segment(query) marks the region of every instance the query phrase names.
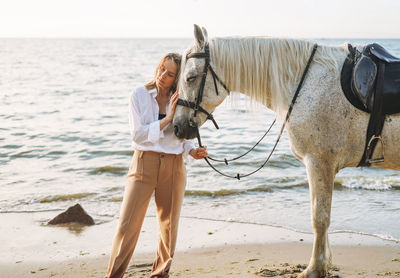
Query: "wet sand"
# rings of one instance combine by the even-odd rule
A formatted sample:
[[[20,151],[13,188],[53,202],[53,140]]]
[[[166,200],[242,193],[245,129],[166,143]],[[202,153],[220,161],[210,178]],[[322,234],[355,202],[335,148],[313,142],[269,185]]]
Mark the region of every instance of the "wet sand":
[[[312,235],[269,226],[188,218],[181,218],[179,240],[170,277],[295,277],[308,263],[312,247]],[[14,213],[0,214],[1,225],[0,230],[0,263],[1,277],[103,277],[107,266],[112,237],[115,229],[116,220],[89,227],[82,227],[78,225],[71,225],[50,227],[43,224],[57,213],[51,212],[40,213]],[[376,237],[347,233],[330,234],[333,262],[330,272],[331,277],[400,277],[400,243],[382,240]],[[136,251],[129,268],[126,277],[149,277],[152,262],[156,248],[157,228],[155,217],[146,217]]]

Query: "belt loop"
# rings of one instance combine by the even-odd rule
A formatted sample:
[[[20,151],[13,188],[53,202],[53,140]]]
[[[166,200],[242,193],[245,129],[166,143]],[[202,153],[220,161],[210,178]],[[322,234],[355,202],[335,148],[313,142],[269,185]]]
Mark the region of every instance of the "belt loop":
[[[142,158],[144,154],[144,151],[138,150],[139,154],[139,158]]]

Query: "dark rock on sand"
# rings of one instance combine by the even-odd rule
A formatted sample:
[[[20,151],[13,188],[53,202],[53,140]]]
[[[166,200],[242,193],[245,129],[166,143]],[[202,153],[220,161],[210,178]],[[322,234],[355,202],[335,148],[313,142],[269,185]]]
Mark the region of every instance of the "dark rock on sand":
[[[85,225],[93,225],[95,224],[93,218],[85,212],[85,210],[79,205],[81,204],[77,204],[71,207],[70,207],[64,212],[58,215],[47,223],[51,225],[52,225],[68,223],[74,222],[79,223]]]

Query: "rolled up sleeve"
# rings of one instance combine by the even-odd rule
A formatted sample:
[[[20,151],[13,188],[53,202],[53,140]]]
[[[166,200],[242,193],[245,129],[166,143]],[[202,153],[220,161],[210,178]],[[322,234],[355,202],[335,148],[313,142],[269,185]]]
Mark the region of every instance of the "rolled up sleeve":
[[[191,140],[184,140],[183,145],[183,150],[184,148],[183,154],[183,158],[188,162],[193,160],[193,159],[189,154],[190,151],[195,148],[194,142]]]
[[[131,136],[133,141],[138,144],[151,143],[155,143],[159,140],[162,135],[160,129],[160,122],[159,120],[149,123],[144,123],[143,117],[140,112],[140,108],[136,93],[134,91],[130,97],[129,104],[129,116],[130,130]]]
[[[158,121],[153,122],[149,125],[148,134],[148,141],[152,142],[153,143],[157,142],[160,138],[161,133],[160,130],[160,120],[156,120]]]

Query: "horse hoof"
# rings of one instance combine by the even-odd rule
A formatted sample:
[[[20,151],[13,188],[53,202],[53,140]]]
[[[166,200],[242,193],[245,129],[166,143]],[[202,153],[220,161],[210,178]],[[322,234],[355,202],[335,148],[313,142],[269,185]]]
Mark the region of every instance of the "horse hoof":
[[[326,275],[326,271],[318,271],[314,269],[308,267],[297,277],[300,278],[320,278],[327,277]]]

